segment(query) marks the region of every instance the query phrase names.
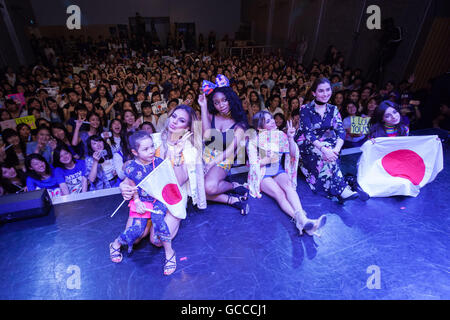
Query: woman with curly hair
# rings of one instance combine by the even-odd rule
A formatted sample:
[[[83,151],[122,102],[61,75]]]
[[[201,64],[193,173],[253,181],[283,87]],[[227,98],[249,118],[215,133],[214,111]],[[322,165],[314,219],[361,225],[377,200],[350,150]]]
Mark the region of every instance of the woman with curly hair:
[[[249,213],[249,207],[247,203],[248,190],[243,186],[236,182],[229,182],[225,179],[230,175],[232,166],[236,155],[241,147],[240,143],[245,140],[244,132],[248,127],[247,117],[243,109],[241,101],[236,93],[228,86],[228,79],[219,75],[216,81],[223,84],[221,87],[215,86],[214,90],[204,82],[203,87],[204,94],[199,96],[198,102],[201,107],[203,138],[205,143],[204,156],[205,165],[204,169],[205,177],[205,189],[207,200],[228,204],[238,209],[243,216]],[[207,99],[205,93],[209,93]]]

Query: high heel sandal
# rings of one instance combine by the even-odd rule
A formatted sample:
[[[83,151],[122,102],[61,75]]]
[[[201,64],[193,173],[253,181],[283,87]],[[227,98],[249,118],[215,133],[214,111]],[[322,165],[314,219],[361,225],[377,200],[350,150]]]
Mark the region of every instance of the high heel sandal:
[[[249,212],[249,205],[245,202],[247,201],[241,198],[243,197],[236,197],[229,195],[228,196],[227,204],[235,208],[240,210],[240,214],[243,215],[247,215]],[[236,202],[232,203],[231,199],[233,198],[237,198],[239,200]]]
[[[296,227],[299,231],[299,234],[302,235],[303,235],[303,232],[304,226],[301,222],[301,213],[300,211],[296,211],[294,214],[295,218],[294,219],[295,225],[296,223]]]
[[[327,217],[324,215],[322,215],[319,219],[313,220],[308,219],[308,221],[304,226],[304,231],[310,236],[316,235],[316,236],[320,237],[321,235],[315,232],[320,228],[323,227],[326,223]]]
[[[230,190],[230,191],[235,194],[240,196],[240,198],[244,201],[246,201],[248,198],[248,194],[249,190],[242,185],[240,185]]]

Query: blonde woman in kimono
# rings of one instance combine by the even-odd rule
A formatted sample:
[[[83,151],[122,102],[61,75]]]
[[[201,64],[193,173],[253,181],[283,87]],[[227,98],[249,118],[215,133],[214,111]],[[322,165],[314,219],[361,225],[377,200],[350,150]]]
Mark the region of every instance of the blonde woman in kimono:
[[[278,130],[273,116],[268,111],[261,111],[253,116],[253,126],[257,131],[250,137],[250,141],[248,145],[248,151],[250,167],[248,178],[248,183],[251,197],[261,198],[261,191],[276,200],[281,209],[294,220],[301,236],[304,230],[310,236],[314,235],[318,229],[324,225],[326,221],[326,216],[322,215],[319,219],[314,220],[307,217],[306,213],[303,209],[296,189],[297,183],[297,170],[299,159],[299,152],[298,147],[294,140],[295,130],[290,120],[287,124],[287,135],[281,131]],[[284,167],[281,158],[285,156],[284,163]]]
[[[202,144],[201,125],[197,118],[195,111],[190,107],[186,105],[179,105],[171,111],[161,133],[156,133],[151,135],[153,139],[156,151],[155,156],[164,159],[170,159],[176,176],[183,193],[183,199],[186,201],[185,208],[187,204],[187,196],[191,197],[194,205],[201,209],[205,209],[207,205],[204,184],[203,167],[201,149],[202,151]],[[181,220],[186,219],[186,212],[177,216],[168,211],[166,216],[165,221],[169,228],[172,240],[176,236]],[[120,187],[122,195],[126,200],[130,199],[138,189],[121,183]],[[150,240],[152,244],[159,247],[162,245],[160,240],[155,237],[153,229],[148,228],[142,238],[151,233]],[[198,134],[194,134],[195,130],[198,130]],[[199,128],[195,129],[196,124]],[[197,137],[198,141],[193,138]]]

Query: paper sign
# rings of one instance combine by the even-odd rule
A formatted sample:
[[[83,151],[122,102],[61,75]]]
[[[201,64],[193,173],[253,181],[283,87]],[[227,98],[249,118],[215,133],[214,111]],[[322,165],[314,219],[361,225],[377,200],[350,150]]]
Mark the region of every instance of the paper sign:
[[[13,100],[18,104],[19,104],[23,107],[26,103],[25,98],[23,94],[24,93],[15,93],[17,94],[13,94],[7,95],[8,98]]]
[[[13,129],[15,130],[17,125],[15,119],[10,119],[12,120],[8,120],[2,121],[0,123],[1,129],[2,131],[8,128]]]
[[[54,98],[58,95],[59,91],[59,87],[58,86],[56,87],[46,87],[44,88],[47,92],[50,97]]]
[[[151,105],[153,113],[157,115],[167,112],[168,108],[166,103],[163,101],[159,101],[157,102],[156,102]]]
[[[368,134],[369,130],[368,126],[370,119],[370,117],[366,117],[352,116],[351,119],[351,129],[350,133],[353,134]]]

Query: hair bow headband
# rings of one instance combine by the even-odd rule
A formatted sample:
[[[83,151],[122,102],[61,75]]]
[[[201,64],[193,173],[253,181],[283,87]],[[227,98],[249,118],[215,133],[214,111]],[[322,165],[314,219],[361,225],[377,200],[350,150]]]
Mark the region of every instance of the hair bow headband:
[[[209,95],[215,88],[220,87],[228,87],[229,85],[229,80],[224,75],[220,74],[218,74],[216,78],[216,82],[215,84],[209,81],[205,80],[203,80],[202,85],[202,91],[207,95]]]

